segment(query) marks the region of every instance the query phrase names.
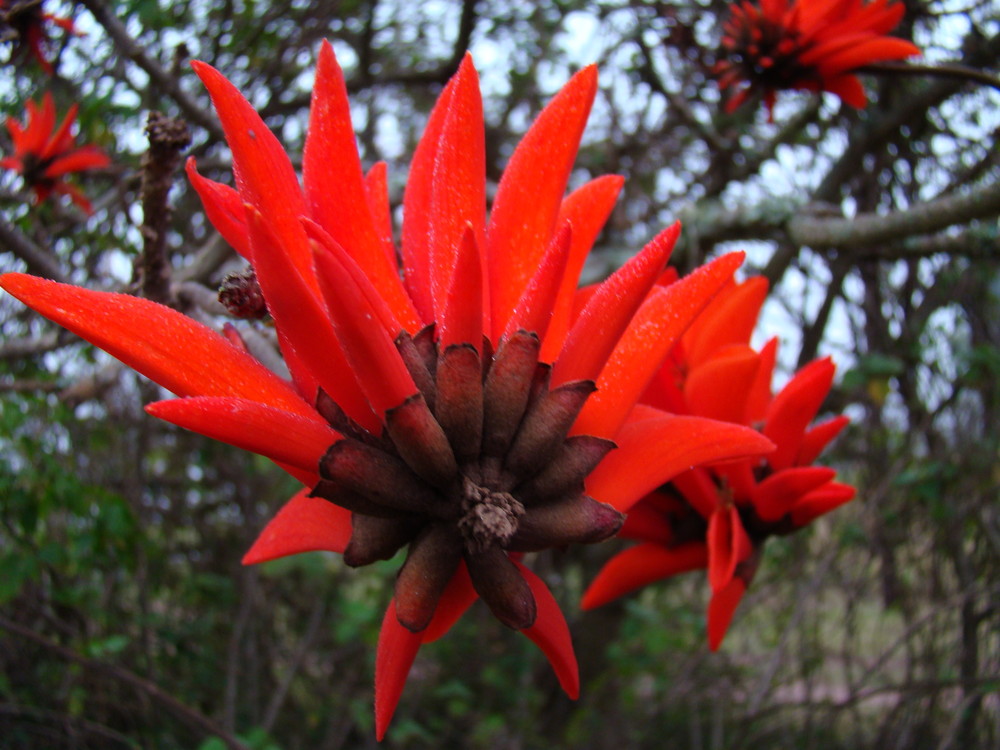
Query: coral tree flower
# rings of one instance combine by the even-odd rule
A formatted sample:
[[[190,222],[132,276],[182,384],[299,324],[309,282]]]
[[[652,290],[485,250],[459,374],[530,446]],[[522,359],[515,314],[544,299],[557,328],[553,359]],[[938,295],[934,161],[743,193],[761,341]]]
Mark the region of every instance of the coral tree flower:
[[[69,33],[79,33],[70,19],[43,12],[42,8],[43,0],[0,0],[0,33],[3,41],[12,40],[16,46],[15,54],[22,50],[25,55],[31,55],[49,76],[55,72],[53,66],[46,56],[44,49],[48,41],[46,23],[53,23]]]
[[[620,536],[640,542],[611,558],[584,594],[583,608],[590,609],[654,581],[688,571],[707,568],[711,594],[708,610],[709,647],[718,649],[737,606],[756,571],[767,538],[791,533],[853,498],[854,488],[834,481],[835,471],[811,463],[848,422],[844,416],[810,427],[833,382],[834,366],[828,358],[817,360],[801,369],[777,395],[771,398],[770,385],[777,347],[774,339],[757,352],[747,344],[767,290],[766,279],[756,278],[727,287],[684,335],[642,400],[682,414],[694,414],[756,427],[776,445],[775,451],[761,458],[747,459],[686,471],[633,505],[612,503],[629,514]],[[595,474],[595,489],[604,481],[600,467]]]
[[[596,89],[595,68],[581,70],[540,114],[507,165],[486,221],[484,122],[477,75],[469,56],[442,92],[415,153],[406,186],[400,254],[392,239],[384,163],[363,174],[351,124],[345,82],[330,45],[324,42],[319,57],[300,182],[286,153],[246,100],[216,69],[194,63],[217,108],[233,158],[236,190],[187,170],[213,224],[253,267],[291,374],[289,383],[264,368],[240,345],[165,307],[128,296],[88,291],[15,273],[0,277],[0,285],[38,311],[113,354],[181,397],[146,407],[155,416],[271,458],[307,485],[268,524],[243,561],[249,564],[316,549],[340,552],[349,566],[364,565],[407,549],[382,626],[376,658],[376,732],[383,736],[419,646],[444,634],[478,598],[501,622],[526,634],[547,655],[565,692],[575,698],[580,684],[568,627],[549,589],[520,559],[527,552],[606,539],[618,530],[624,517],[611,505],[627,506],[679,472],[701,463],[761,454],[774,447],[768,439],[745,427],[646,409],[635,419],[631,411],[677,338],[738,267],[742,254],[728,254],[669,287],[655,287],[680,228],[671,226],[590,294],[575,291],[581,267],[622,186],[619,176],[600,177],[563,196]],[[622,480],[591,489],[590,472],[612,456]]]
[[[14,145],[14,155],[0,159],[0,167],[16,170],[34,191],[38,203],[43,202],[51,193],[68,195],[87,215],[92,212],[91,204],[80,190],[65,179],[69,174],[107,166],[111,160],[101,149],[93,145],[77,147],[71,129],[76,117],[77,105],[72,105],[61,124],[57,128],[55,106],[51,93],[45,92],[41,106],[30,100],[26,103],[27,117],[24,125],[11,117],[6,118],[6,126]]]
[[[761,92],[769,111],[773,108],[777,90],[831,91],[852,107],[863,108],[867,102],[865,91],[855,73],[860,68],[873,63],[898,60],[920,54],[920,49],[908,41],[886,35],[899,24],[905,12],[905,4],[887,0],[875,0],[867,4],[860,0],[762,0],[757,4],[744,0],[731,6],[731,13],[723,28],[722,51],[725,58],[716,65],[722,90],[736,86],[739,90],[726,102],[726,111],[733,112],[752,94]]]

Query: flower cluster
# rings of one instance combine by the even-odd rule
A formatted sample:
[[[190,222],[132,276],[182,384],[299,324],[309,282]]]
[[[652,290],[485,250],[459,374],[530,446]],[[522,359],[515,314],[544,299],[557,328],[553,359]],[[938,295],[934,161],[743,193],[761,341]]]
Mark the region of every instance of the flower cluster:
[[[253,108],[217,70],[194,63],[216,107],[232,154],[236,189],[203,178],[191,160],[187,171],[215,227],[250,263],[291,375],[289,383],[252,358],[231,326],[225,337],[166,307],[130,296],[90,291],[18,274],[0,276],[0,285],[36,310],[115,356],[181,397],[148,405],[148,413],[275,460],[305,485],[268,524],[244,560],[249,564],[316,549],[340,552],[348,565],[363,565],[407,550],[380,633],[376,662],[376,734],[383,736],[420,645],[445,633],[480,598],[500,621],[528,636],[547,655],[565,691],[575,697],[580,684],[567,624],[547,586],[521,560],[525,552],[606,539],[620,528],[623,509],[692,466],[761,455],[774,448],[769,438],[744,426],[637,405],[678,338],[732,276],[743,255],[725,255],[670,286],[657,285],[680,228],[668,228],[600,286],[577,291],[580,269],[623,184],[619,176],[600,177],[563,196],[598,83],[593,66],[580,70],[542,112],[509,159],[487,219],[483,112],[477,74],[468,56],[440,96],[413,158],[404,197],[401,248],[393,240],[384,163],[363,172],[350,121],[345,81],[329,43],[319,55],[300,181],[287,154]]]
[[[61,124],[57,126],[55,105],[51,93],[45,92],[40,106],[30,99],[26,104],[27,116],[24,126],[12,117],[6,119],[6,126],[14,146],[14,155],[0,159],[0,167],[16,170],[35,194],[38,204],[54,193],[67,195],[86,213],[92,213],[91,204],[80,190],[66,180],[67,174],[105,167],[110,163],[108,156],[96,146],[88,145],[77,147],[71,129],[76,119],[77,105],[71,106]]]
[[[640,542],[611,558],[584,594],[583,608],[593,608],[647,584],[680,573],[707,568],[711,597],[708,609],[708,640],[713,651],[719,647],[741,598],[757,570],[766,541],[772,536],[789,534],[853,498],[854,488],[834,481],[835,470],[812,464],[823,449],[848,423],[843,415],[810,427],[833,382],[834,366],[828,358],[817,360],[802,368],[778,394],[771,396],[771,382],[778,342],[773,339],[757,352],[748,343],[767,290],[766,279],[756,278],[729,286],[690,327],[644,396],[643,401],[680,414],[691,414],[757,427],[777,448],[764,457],[693,468],[677,476],[636,503],[615,506],[629,515],[619,536]]]
[[[78,33],[71,19],[60,17],[44,12],[42,8],[43,0],[0,0],[0,39],[13,42],[15,46],[15,55],[20,54],[33,57],[48,75],[54,74],[53,65],[46,56],[45,49],[48,39],[46,24],[51,23],[70,33]]]
[[[875,0],[866,4],[861,0],[760,0],[759,5],[743,0],[731,5],[731,14],[723,27],[722,58],[716,67],[722,89],[737,87],[738,91],[727,101],[726,110],[732,112],[752,94],[761,93],[769,111],[773,108],[777,91],[791,89],[832,92],[852,107],[863,108],[867,101],[865,91],[855,73],[860,68],[873,63],[898,60],[920,54],[920,49],[908,41],[886,35],[899,24],[905,12],[905,4],[888,0]]]

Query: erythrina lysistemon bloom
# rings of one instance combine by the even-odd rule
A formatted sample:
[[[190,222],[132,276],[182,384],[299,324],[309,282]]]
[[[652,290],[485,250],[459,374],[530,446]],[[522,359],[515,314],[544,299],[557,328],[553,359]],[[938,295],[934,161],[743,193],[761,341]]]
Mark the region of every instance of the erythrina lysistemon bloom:
[[[48,41],[47,23],[51,23],[70,33],[78,33],[71,19],[57,16],[43,11],[43,0],[0,0],[0,34],[4,40],[10,40],[16,45],[12,57],[18,54],[29,55],[35,59],[48,75],[54,74],[54,69],[46,54],[45,47]]]
[[[759,4],[744,0],[731,4],[730,15],[723,28],[722,58],[716,66],[722,90],[734,86],[739,90],[727,101],[726,110],[732,112],[754,93],[761,92],[769,112],[773,107],[778,90],[830,91],[852,107],[861,108],[868,102],[864,89],[855,72],[872,63],[898,60],[920,54],[920,49],[908,41],[886,35],[899,24],[905,12],[905,4],[891,0],[877,0],[867,3],[862,0],[760,0]]]
[[[764,545],[771,536],[790,534],[853,498],[854,488],[834,481],[835,470],[810,464],[849,421],[843,416],[809,427],[833,383],[834,366],[828,358],[817,360],[801,369],[773,399],[770,388],[778,341],[772,339],[757,353],[748,343],[767,290],[766,279],[756,278],[728,286],[685,333],[643,396],[642,402],[680,414],[697,415],[756,427],[777,446],[772,454],[687,470],[634,504],[611,503],[629,515],[619,536],[640,542],[610,559],[584,594],[583,607],[588,610],[647,584],[688,571],[706,568],[712,592],[708,609],[708,636],[711,649],[718,649],[734,613],[759,564]],[[599,489],[604,467],[599,467],[591,482]]]
[[[56,127],[56,109],[51,93],[45,92],[40,109],[31,99],[26,103],[27,117],[24,126],[12,117],[7,118],[6,123],[14,148],[14,155],[0,159],[0,167],[16,170],[35,193],[36,201],[41,204],[52,193],[68,195],[86,213],[92,213],[91,204],[79,189],[67,181],[66,177],[72,173],[105,167],[110,163],[109,157],[95,145],[76,146],[71,130],[76,118],[77,105],[72,105],[60,125]]]
[[[545,108],[509,160],[486,221],[484,122],[477,75],[469,56],[442,92],[412,161],[404,199],[401,249],[393,244],[384,163],[363,174],[351,125],[344,77],[327,42],[320,52],[302,166],[302,185],[279,142],[240,93],[214,68],[194,63],[218,111],[233,158],[236,190],[198,175],[193,161],[187,170],[215,227],[252,265],[291,375],[288,383],[253,359],[236,336],[222,336],[170,309],[135,297],[84,290],[13,273],[0,277],[1,286],[43,314],[106,350],[181,397],[148,405],[150,414],[273,459],[305,484],[265,528],[243,562],[254,563],[311,550],[336,550],[354,567],[407,551],[382,626],[376,658],[376,732],[383,736],[420,644],[443,635],[478,597],[503,623],[523,632],[545,652],[567,694],[576,697],[580,683],[567,625],[548,587],[520,561],[524,552],[605,539],[618,531],[623,517],[611,504],[626,506],[693,465],[760,454],[774,447],[768,439],[742,426],[633,407],[677,338],[738,267],[742,254],[727,254],[669,287],[655,287],[680,228],[671,226],[598,287],[578,296],[576,285],[585,257],[619,193],[621,177],[600,177],[563,197],[597,84],[595,67],[584,68]],[[591,471],[607,462],[620,479],[590,488]]]

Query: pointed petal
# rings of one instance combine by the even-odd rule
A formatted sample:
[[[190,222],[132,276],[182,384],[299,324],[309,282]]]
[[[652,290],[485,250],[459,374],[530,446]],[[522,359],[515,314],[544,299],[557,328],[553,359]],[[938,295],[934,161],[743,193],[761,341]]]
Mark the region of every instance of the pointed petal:
[[[382,741],[397,706],[409,672],[422,641],[422,634],[409,631],[398,622],[395,610],[395,602],[391,601],[384,616],[380,632],[376,655],[375,676],[375,702],[376,736],[377,741]]]
[[[494,342],[498,339],[551,238],[568,179],[597,89],[597,75],[595,66],[588,66],[576,74],[544,109],[516,148],[504,172],[492,207],[486,245]]]
[[[697,367],[723,347],[734,344],[748,345],[760,311],[768,291],[768,280],[764,277],[753,277],[721,293],[695,322],[684,337],[686,361],[690,367]]]
[[[235,189],[203,177],[197,171],[195,157],[189,157],[185,169],[191,183],[200,198],[208,219],[223,238],[246,260],[251,260],[250,246],[243,201]]]
[[[733,578],[737,565],[749,556],[752,550],[751,544],[735,506],[730,504],[716,509],[709,519],[707,534],[707,544],[709,552],[708,575],[710,585],[714,593],[724,589]]]
[[[653,582],[679,574],[706,567],[708,563],[707,546],[700,542],[692,542],[671,549],[655,543],[644,543],[627,549],[611,558],[593,580],[584,595],[580,607],[585,610],[594,609]]]
[[[305,234],[299,222],[299,216],[309,214],[293,167],[284,149],[250,104],[224,76],[212,67],[195,60],[191,65],[209,92],[233,155],[233,170],[238,190],[243,200],[265,215],[282,240],[281,245],[270,250],[280,253],[282,260],[295,268],[310,289],[316,291],[316,283],[312,272],[311,255]],[[259,267],[257,271],[263,287],[265,275]],[[254,265],[260,262],[255,256]]]
[[[804,495],[831,481],[836,473],[832,468],[808,466],[789,468],[771,475],[758,484],[751,497],[751,501],[758,516],[765,522],[775,522],[781,519],[797,502]]]
[[[771,443],[757,432],[745,427],[693,417],[678,416],[661,413],[657,416],[626,424],[616,438],[619,448],[608,455],[589,476],[585,484],[589,495],[624,512],[645,495],[668,481],[677,474],[698,465],[766,453],[771,449]]]
[[[318,471],[320,459],[329,447],[341,437],[316,414],[309,418],[245,399],[218,397],[193,397],[151,403],[144,408],[151,415],[206,436],[267,457],[279,463],[286,463],[308,471]]]
[[[571,248],[572,231],[570,225],[564,225],[555,235],[540,262],[537,270],[525,288],[524,292],[512,311],[502,338],[507,338],[522,330],[535,333],[540,340],[544,338],[549,324],[556,295],[559,291],[566,266],[569,252]]]
[[[467,53],[449,85],[453,90],[448,100],[437,147],[430,187],[429,246],[430,277],[435,319],[440,319],[446,307],[454,273],[457,255],[467,229],[471,226],[477,249],[485,246],[485,143],[482,105],[478,78],[471,56]]]
[[[608,175],[593,180],[574,191],[563,201],[556,224],[557,228],[568,224],[572,229],[571,246],[557,298],[553,305],[553,313],[540,355],[541,362],[553,362],[561,349],[572,321],[573,304],[580,275],[586,258],[612,210],[624,183],[624,178],[616,175]]]
[[[743,424],[755,425],[764,421],[766,413],[772,399],[771,384],[777,354],[778,338],[772,338],[762,347],[757,372],[746,398],[746,410],[742,418],[738,421]]]
[[[423,643],[429,643],[445,635],[476,600],[478,596],[474,589],[465,563],[462,561],[440,598],[432,621],[422,633]]]
[[[638,401],[680,335],[742,262],[743,253],[732,253],[721,257],[668,287],[657,287],[639,309],[601,370],[597,392],[587,403],[570,434],[590,434],[613,438],[633,405]],[[576,324],[584,319],[586,309]],[[575,325],[571,337],[577,329]]]
[[[795,464],[805,466],[812,464],[818,457],[823,450],[843,429],[851,420],[846,416],[839,416],[815,426],[807,431],[803,438]]]
[[[343,351],[343,347],[318,296],[312,292],[296,269],[285,262],[281,255],[281,244],[259,212],[246,205],[246,214],[255,269],[269,309],[275,321],[285,358],[300,390],[305,391],[310,380],[316,383],[353,419],[370,431],[379,434],[381,421],[374,414]],[[310,402],[315,402],[315,393],[305,392]],[[312,268],[312,253],[310,249],[310,268]],[[304,238],[306,232],[299,226]]]
[[[290,386],[246,353],[212,330],[167,307],[128,295],[93,291],[12,272],[0,277],[0,286],[43,315],[102,349],[179,396],[229,396],[250,399],[309,418],[315,412]]]
[[[760,356],[747,346],[740,345],[731,347],[690,370],[684,389],[689,414],[736,423],[741,423],[747,408],[746,400],[751,391],[760,363]]]
[[[438,318],[439,350],[443,351],[454,345],[469,344],[478,351],[482,349],[483,323],[482,271],[480,254],[477,243],[475,230],[471,225],[467,225],[455,258],[451,286],[442,315]]]
[[[791,520],[794,527],[799,528],[806,525],[821,516],[848,502],[854,498],[856,491],[854,487],[836,482],[830,482],[807,494],[799,499],[791,508]]]
[[[360,161],[350,117],[350,107],[343,75],[329,42],[324,40],[320,51],[311,103],[310,118],[303,158],[303,178],[305,194],[313,219],[339,244],[346,249],[367,275],[371,282],[411,333],[423,326],[399,278],[395,263],[389,260],[370,208]]]
[[[84,171],[89,169],[102,168],[110,164],[110,158],[96,146],[86,146],[54,159],[44,171],[46,177],[52,178],[75,172]]]
[[[530,587],[537,606],[537,615],[534,625],[524,630],[524,634],[538,646],[547,657],[563,689],[571,699],[576,700],[579,695],[579,671],[568,626],[558,604],[544,582],[528,568],[520,563],[515,564]]]
[[[343,553],[351,537],[351,513],[323,499],[309,496],[310,488],[304,488],[294,495],[265,527],[242,560],[243,565],[256,564],[300,553],[315,551],[327,551]]]
[[[577,318],[553,367],[551,386],[555,387],[572,380],[596,380],[612,351],[648,292],[663,269],[680,231],[680,224],[675,224],[646,245],[640,253],[625,264],[599,286]]]
[[[393,228],[388,186],[387,164],[382,160],[372,165],[369,171],[365,176],[365,193],[377,233],[380,239],[387,259],[398,276],[399,271],[395,245],[393,237]]]
[[[712,594],[708,608],[708,632],[709,646],[712,651],[717,651],[720,647],[736,609],[746,589],[746,583],[738,577],[734,577],[725,588]]]
[[[395,345],[383,326],[378,324],[378,317],[349,273],[332,253],[319,252],[314,256],[320,285],[335,331],[357,381],[376,414],[382,414],[416,394],[417,389]]]
[[[775,452],[768,457],[769,464],[777,471],[789,468],[797,456],[807,427],[816,415],[832,384],[835,367],[830,357],[814,361],[802,368],[772,401],[767,413],[763,433],[777,445]]]

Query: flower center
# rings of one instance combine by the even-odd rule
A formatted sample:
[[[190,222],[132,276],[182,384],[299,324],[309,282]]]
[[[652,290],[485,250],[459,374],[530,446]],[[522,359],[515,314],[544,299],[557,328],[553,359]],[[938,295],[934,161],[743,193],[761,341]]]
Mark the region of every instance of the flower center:
[[[464,515],[458,520],[458,527],[462,534],[467,548],[473,552],[483,552],[492,544],[507,545],[518,530],[518,521],[525,513],[525,507],[508,492],[498,492],[479,486],[467,477],[463,477],[463,491],[462,508]]]
[[[583,480],[613,446],[610,441],[590,436],[566,436],[595,384],[578,380],[550,389],[549,366],[538,362],[539,342],[537,335],[522,330],[500,342],[495,354],[488,342],[447,346],[440,351],[431,326],[414,337],[402,333],[395,343],[419,391],[385,413],[383,434],[374,435],[353,422],[322,390],[315,406],[343,437],[330,447],[318,467],[322,479],[311,493],[352,511],[352,536],[343,557],[348,564],[357,566],[392,557],[402,546],[409,549],[395,584],[396,610],[400,623],[417,633],[429,624],[441,594],[464,562],[476,591],[501,621],[517,629],[531,626],[535,616],[534,598],[515,561],[517,553],[600,541],[616,533],[625,518],[616,510],[585,495]]]

